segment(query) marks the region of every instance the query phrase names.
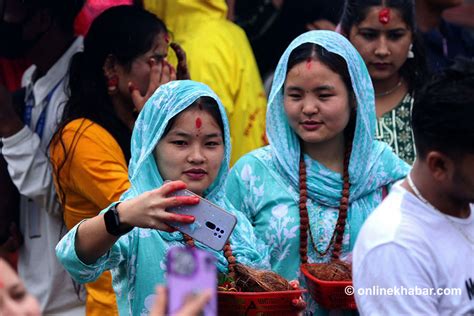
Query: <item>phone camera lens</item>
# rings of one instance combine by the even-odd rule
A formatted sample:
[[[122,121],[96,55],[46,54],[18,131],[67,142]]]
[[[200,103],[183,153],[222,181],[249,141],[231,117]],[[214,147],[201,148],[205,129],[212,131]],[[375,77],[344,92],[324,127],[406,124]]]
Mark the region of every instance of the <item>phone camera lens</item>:
[[[212,230],[216,229],[216,225],[214,223],[207,221],[205,224],[206,226]]]

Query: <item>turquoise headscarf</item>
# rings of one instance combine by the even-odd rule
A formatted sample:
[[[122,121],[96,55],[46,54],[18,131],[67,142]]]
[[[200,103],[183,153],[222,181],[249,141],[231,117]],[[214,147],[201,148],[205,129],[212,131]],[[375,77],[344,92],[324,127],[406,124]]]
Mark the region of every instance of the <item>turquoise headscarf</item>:
[[[164,181],[158,170],[154,156],[154,150],[162,136],[169,121],[178,114],[184,110],[200,97],[210,97],[215,100],[218,105],[224,128],[224,158],[216,179],[204,193],[205,198],[216,203],[222,203],[223,193],[223,187],[229,167],[231,149],[229,125],[225,110],[219,98],[207,85],[189,80],[181,80],[171,82],[160,87],[145,104],[136,121],[131,140],[131,159],[129,165],[129,179],[131,183],[131,187],[122,198],[127,199],[161,186]]]
[[[200,97],[209,97],[215,100],[218,105],[224,128],[224,157],[217,176],[208,189],[204,192],[203,197],[237,216],[238,222],[230,238],[234,254],[238,262],[259,268],[268,268],[269,264],[267,256],[267,251],[264,245],[258,243],[252,231],[251,223],[240,213],[236,211],[224,195],[224,186],[228,172],[231,152],[230,131],[225,109],[217,95],[205,84],[189,80],[178,80],[160,86],[145,104],[136,121],[131,140],[131,159],[129,165],[129,179],[132,186],[122,195],[121,200],[126,200],[137,196],[143,193],[160,187],[164,181],[158,169],[154,155],[154,150],[162,136],[170,120],[187,108]],[[197,242],[197,245],[215,253],[218,259],[218,266],[221,272],[227,269],[227,262],[222,255]],[[178,232],[170,233],[158,231],[162,238],[169,241],[182,239],[182,234]]]
[[[372,193],[377,189],[387,185],[405,176],[409,170],[409,166],[395,155],[387,144],[374,140],[376,119],[375,110],[374,92],[371,80],[363,60],[357,51],[347,39],[340,34],[330,31],[311,31],[301,35],[294,40],[285,51],[280,60],[276,69],[267,110],[267,134],[273,155],[275,156],[281,173],[297,188],[299,183],[298,172],[300,156],[300,145],[298,137],[289,124],[283,103],[283,88],[286,78],[288,59],[293,50],[304,43],[313,43],[323,47],[328,51],[339,55],[346,61],[357,103],[356,108],[356,124],[352,150],[349,167],[350,183],[350,214],[351,228],[360,227],[363,221],[364,210],[371,209],[362,198]],[[336,208],[339,206],[343,182],[341,175],[330,170],[318,162],[305,155],[305,159],[307,166],[307,184],[309,197],[323,205]],[[358,231],[351,231],[351,236],[356,237]],[[355,239],[351,237],[351,249]]]
[[[204,193],[204,197],[237,216],[237,224],[230,238],[233,254],[237,262],[262,269],[270,269],[268,250],[265,244],[259,243],[248,220],[241,212],[237,212],[224,197],[222,190],[227,175],[230,153],[230,143],[228,122],[224,108],[218,98],[206,85],[191,81],[174,81],[160,87],[147,102],[138,117],[132,137],[132,157],[129,168],[130,189],[121,197],[122,201],[138,196],[147,191],[159,188],[164,182],[157,168],[154,156],[154,150],[170,120],[188,107],[200,97],[206,96],[215,100],[218,105],[224,128],[224,141],[225,153],[218,175],[209,188]],[[75,242],[78,224],[61,240],[56,249],[58,258],[74,278],[81,283],[91,282],[97,279],[106,270],[112,270],[112,281],[119,309],[121,315],[132,315],[149,314],[155,295],[155,285],[165,283],[166,259],[167,250],[173,246],[184,246],[183,236],[180,232],[169,233],[158,230],[137,227],[127,234],[121,236],[108,252],[91,264],[85,264],[77,257]],[[196,246],[210,251],[216,258],[217,270],[224,273],[228,271],[228,263],[222,252],[217,252],[196,241]]]

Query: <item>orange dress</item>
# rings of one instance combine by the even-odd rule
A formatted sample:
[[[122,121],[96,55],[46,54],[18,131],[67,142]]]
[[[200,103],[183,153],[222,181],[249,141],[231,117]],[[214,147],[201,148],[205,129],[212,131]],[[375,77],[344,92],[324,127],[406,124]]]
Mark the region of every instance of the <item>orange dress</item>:
[[[60,198],[64,209],[64,219],[69,230],[82,220],[96,216],[100,211],[119,199],[121,195],[129,188],[127,163],[120,147],[112,135],[99,125],[87,119],[78,119],[69,123],[64,129],[62,135],[63,142],[67,152],[67,159],[61,170],[59,180],[54,171],[56,190]],[[118,311],[115,294],[112,287],[112,279],[110,271],[106,271],[96,281],[85,285],[87,290],[86,315],[118,315]],[[65,157],[61,142],[51,144],[50,154],[54,169],[56,170]],[[64,194],[63,196],[58,185],[58,179]]]

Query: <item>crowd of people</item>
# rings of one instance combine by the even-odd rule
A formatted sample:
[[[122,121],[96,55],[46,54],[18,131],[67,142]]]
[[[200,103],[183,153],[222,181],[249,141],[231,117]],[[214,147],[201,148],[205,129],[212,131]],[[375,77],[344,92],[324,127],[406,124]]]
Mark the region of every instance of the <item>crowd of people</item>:
[[[474,315],[474,39],[467,29],[443,20],[442,11],[461,4],[453,0],[346,0],[340,3],[270,0],[260,1],[188,0],[113,1],[108,5],[81,0],[0,0],[0,252],[0,315],[165,315],[167,302],[166,253],[172,247],[197,247],[214,255],[218,272],[233,276],[237,264],[257,270],[270,270],[291,281],[292,286],[308,286],[300,271],[301,264],[341,260],[351,264],[358,312],[363,315],[392,314]],[[175,229],[171,223],[193,224],[195,217],[171,213],[168,208],[198,204],[200,196],[234,215],[238,222],[223,251],[216,251]],[[456,295],[364,295],[363,289],[394,288],[461,289]],[[352,311],[326,310],[306,292],[291,308],[305,315],[347,314]],[[211,296],[206,292],[186,302],[178,315],[197,315]],[[272,32],[295,20],[279,40]],[[199,196],[168,196],[186,188]],[[297,20],[296,2],[302,19]]]

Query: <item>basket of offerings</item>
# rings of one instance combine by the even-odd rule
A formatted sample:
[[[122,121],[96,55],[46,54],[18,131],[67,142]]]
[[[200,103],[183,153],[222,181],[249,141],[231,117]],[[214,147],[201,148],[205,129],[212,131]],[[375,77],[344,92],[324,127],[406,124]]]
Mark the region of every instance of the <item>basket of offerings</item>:
[[[352,276],[351,265],[345,262],[339,260],[335,260],[328,263],[317,263],[310,264],[308,263],[301,265],[301,271],[305,277],[308,289],[310,294],[315,301],[324,308],[329,309],[356,309],[356,305],[354,295],[348,287],[352,287]]]
[[[302,311],[293,305],[293,301],[300,298],[305,289],[294,289],[287,280],[275,272],[264,270],[257,270],[236,262],[236,258],[233,255],[231,246],[228,241],[223,248],[223,253],[228,263],[229,274],[220,274],[218,282],[218,314],[227,316],[238,315],[244,315],[249,316],[256,315],[260,316],[271,315],[281,315],[296,316]],[[194,241],[190,236],[183,234],[184,239],[189,247],[195,247]]]
[[[301,289],[294,290],[287,280],[275,273],[270,271],[256,270],[237,263],[234,267],[234,272],[231,277],[227,276],[221,276],[219,281],[218,294],[218,307],[219,315],[296,315],[300,312],[295,307],[292,302],[300,297],[307,290]]]

